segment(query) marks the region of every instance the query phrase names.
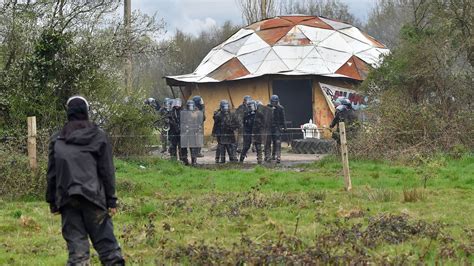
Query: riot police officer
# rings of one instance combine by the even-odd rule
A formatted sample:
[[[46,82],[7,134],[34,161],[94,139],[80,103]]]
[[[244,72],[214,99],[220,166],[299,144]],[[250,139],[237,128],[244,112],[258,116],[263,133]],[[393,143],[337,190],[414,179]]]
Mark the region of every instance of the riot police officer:
[[[192,99],[196,108],[200,111],[202,112],[203,116],[203,124],[206,119],[205,112],[205,106],[204,101],[202,97],[198,95],[197,95],[192,98]],[[197,157],[201,157],[200,158],[204,157],[204,156],[201,151],[201,148],[197,148]],[[204,125],[203,126],[204,128]]]
[[[240,156],[240,162],[243,162],[246,157],[247,153],[250,148],[252,141],[253,129],[255,117],[257,109],[257,104],[255,101],[251,100],[247,102],[247,110],[243,118],[243,145]]]
[[[235,145],[236,141],[235,134],[235,130],[237,130],[239,126],[238,121],[234,113],[231,112],[229,104],[227,100],[222,100],[220,104],[219,110],[214,113],[214,124],[212,134],[217,140],[218,144],[216,152],[216,163],[225,163],[225,155],[227,151],[230,161],[233,162],[237,161],[235,153]]]
[[[200,148],[194,147],[189,147],[189,150],[191,154],[191,165],[196,165],[197,163],[197,157],[199,149]],[[184,111],[196,112],[194,111],[199,111],[194,104],[194,101],[192,100],[188,100],[186,104],[186,110]],[[187,152],[182,152],[183,156],[186,156],[186,158],[188,154],[187,149],[188,151],[188,147],[184,146],[186,144],[182,144],[181,150],[185,151]],[[181,125],[181,134],[182,134],[184,134],[183,129],[184,131],[183,125]],[[188,160],[188,158],[185,159],[187,160],[182,160],[186,163]],[[181,117],[179,117],[183,119],[185,118]],[[181,139],[183,136],[181,135]]]
[[[170,144],[169,151],[171,159],[176,160],[178,151],[179,149],[179,157],[182,162],[187,165],[189,164],[187,157],[187,149],[181,149],[180,140],[180,112],[182,108],[182,102],[180,98],[177,98],[172,100],[172,108],[169,114],[169,121],[170,127],[168,137]]]
[[[265,145],[265,161],[270,161],[270,151],[271,153],[271,159],[276,160],[276,164],[281,162],[281,136],[283,131],[286,131],[285,114],[284,107],[279,104],[279,99],[278,95],[272,95],[270,99],[270,104],[267,106],[272,109],[271,132],[271,137],[267,138]]]
[[[150,98],[145,99],[144,104],[151,106],[155,111],[157,111],[161,108],[159,103],[157,102],[155,98],[150,97]]]
[[[163,103],[161,107],[158,112],[160,116],[161,126],[160,138],[162,146],[162,148],[161,153],[165,153],[167,151],[168,143],[169,120],[169,113],[171,110],[171,99],[169,98],[164,98]]]
[[[240,125],[237,134],[236,153],[240,153],[243,147],[244,135],[243,123],[244,117],[247,114],[248,110],[248,105],[251,100],[252,102],[252,97],[246,94],[243,98],[242,104],[238,106],[235,112],[239,125]]]
[[[330,126],[331,129],[337,126],[335,131],[332,133],[332,137],[340,146],[339,123],[342,122],[346,122],[346,130],[347,136],[353,136],[356,130],[356,125],[357,117],[354,110],[353,110],[351,101],[346,98],[339,99],[340,105],[336,107],[336,110],[334,118],[331,123]]]

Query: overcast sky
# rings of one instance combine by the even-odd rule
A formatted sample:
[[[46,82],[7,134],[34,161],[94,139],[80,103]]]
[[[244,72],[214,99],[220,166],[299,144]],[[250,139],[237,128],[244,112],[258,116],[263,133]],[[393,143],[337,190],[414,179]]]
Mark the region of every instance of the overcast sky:
[[[188,33],[196,34],[202,30],[213,26],[222,24],[225,20],[230,20],[235,24],[244,24],[239,8],[237,7],[236,0],[132,0],[132,10],[138,9],[145,13],[152,14],[157,13],[158,17],[163,18],[166,23],[168,35],[171,35],[178,29]],[[362,21],[366,21],[368,13],[374,5],[374,0],[342,0],[340,1],[348,4],[352,13]]]

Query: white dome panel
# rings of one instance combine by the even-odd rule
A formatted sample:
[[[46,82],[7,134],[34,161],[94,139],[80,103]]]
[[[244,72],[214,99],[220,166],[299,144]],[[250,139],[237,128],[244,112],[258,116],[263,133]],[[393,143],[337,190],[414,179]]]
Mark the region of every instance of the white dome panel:
[[[246,67],[249,72],[252,73],[256,71],[260,66],[265,59],[265,58],[271,50],[271,49],[272,48],[268,47],[256,51],[239,56],[238,58],[242,64]]]
[[[241,55],[255,51],[263,48],[270,47],[270,45],[268,44],[263,40],[256,34],[252,34],[241,47],[238,52],[237,55]]]
[[[318,52],[314,47],[310,52],[301,62],[296,68],[296,70],[297,70],[309,73],[318,74],[326,74],[331,73],[327,67],[326,68],[326,63]]]
[[[219,49],[214,53],[210,56],[208,61],[202,64],[197,68],[195,72],[196,74],[205,75],[209,74],[211,72],[217,68],[221,65],[234,57],[234,55],[221,49]]]
[[[350,27],[352,28],[348,28],[339,30],[340,33],[344,33],[343,34],[353,38],[362,42],[366,43],[366,44],[371,46],[372,45],[372,41],[371,41],[358,29],[354,27]]]
[[[288,67],[290,69],[295,69],[298,64],[307,56],[310,51],[314,49],[314,47],[312,46],[274,46],[273,49],[276,53],[283,61]]]
[[[324,47],[329,49],[338,50],[338,51],[352,53],[352,49],[350,45],[342,38],[341,34],[334,34],[317,45],[320,47]]]
[[[316,49],[326,63],[326,67],[329,69],[330,73],[334,73],[343,65],[349,60],[352,55],[352,53],[347,53],[334,50],[321,47],[317,47]]]
[[[318,44],[333,34],[337,31],[318,28],[307,26],[301,25],[296,26],[298,27],[303,34],[307,36],[308,40],[309,38],[313,44]]]
[[[381,62],[381,56],[387,55],[390,51],[387,49],[381,49],[373,48],[356,54],[357,57],[369,64],[373,67],[379,67]]]
[[[240,39],[253,33],[254,33],[254,31],[249,29],[240,29],[239,31],[226,40],[223,44],[224,45],[228,44],[228,43],[236,41]]]
[[[248,36],[243,37],[233,42],[228,43],[222,46],[222,50],[223,49],[233,54],[237,54],[238,52],[241,48],[247,41],[251,36],[252,35],[248,35]]]
[[[350,48],[352,53],[354,54],[374,48],[372,46],[360,41],[345,35],[340,34],[342,35],[340,35],[348,44]]]
[[[263,61],[261,65],[255,73],[255,74],[259,75],[266,74],[275,74],[284,71],[288,71],[289,69],[288,68],[273,50],[271,50],[266,57],[264,61]]]

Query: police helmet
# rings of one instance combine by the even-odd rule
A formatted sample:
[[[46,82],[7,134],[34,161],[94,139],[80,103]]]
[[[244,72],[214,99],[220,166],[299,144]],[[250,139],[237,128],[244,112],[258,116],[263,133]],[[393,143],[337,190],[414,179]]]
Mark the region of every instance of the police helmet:
[[[220,110],[223,111],[228,111],[230,110],[229,103],[227,100],[221,100],[220,105]]]
[[[173,99],[172,107],[176,108],[180,108],[182,105],[182,100],[180,98],[177,98]]]
[[[195,102],[192,100],[188,100],[186,106],[187,110],[192,111],[196,110],[195,109]]]
[[[244,104],[248,104],[252,99],[252,97],[248,95],[245,95],[243,98],[243,100]]]
[[[340,105],[336,107],[336,111],[343,111],[347,109],[348,108],[344,105],[340,104]]]
[[[150,105],[154,104],[156,101],[155,99],[150,97],[151,98],[147,98],[144,102],[145,104]]]
[[[257,109],[257,102],[253,100],[252,100],[248,102],[247,105],[249,108],[251,112],[255,112]]]
[[[277,105],[279,102],[279,96],[277,95],[272,95],[270,98],[270,103],[273,105]]]
[[[352,104],[350,100],[346,98],[342,99],[341,99],[340,103],[342,104],[340,105],[343,105],[349,108],[352,108]]]
[[[336,107],[340,105],[341,105],[341,101],[342,101],[346,98],[342,96],[339,96],[334,102],[334,106]]]
[[[194,102],[196,106],[203,106],[204,104],[203,98],[201,96],[197,95],[192,98],[192,99]]]

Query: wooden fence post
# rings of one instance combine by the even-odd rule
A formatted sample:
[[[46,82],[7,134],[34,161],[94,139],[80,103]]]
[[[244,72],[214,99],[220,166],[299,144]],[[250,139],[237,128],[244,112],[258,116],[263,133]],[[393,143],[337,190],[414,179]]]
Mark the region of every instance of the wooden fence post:
[[[345,123],[340,121],[339,126],[340,136],[341,148],[341,152],[343,168],[344,178],[345,187],[346,191],[348,191],[352,190],[352,186],[351,182],[349,166],[348,151],[346,133],[345,127]]]
[[[37,131],[36,122],[36,118],[37,117],[33,116],[27,118],[28,128],[27,151],[28,150],[29,165],[32,170],[36,170],[37,168],[37,158],[36,141]]]

